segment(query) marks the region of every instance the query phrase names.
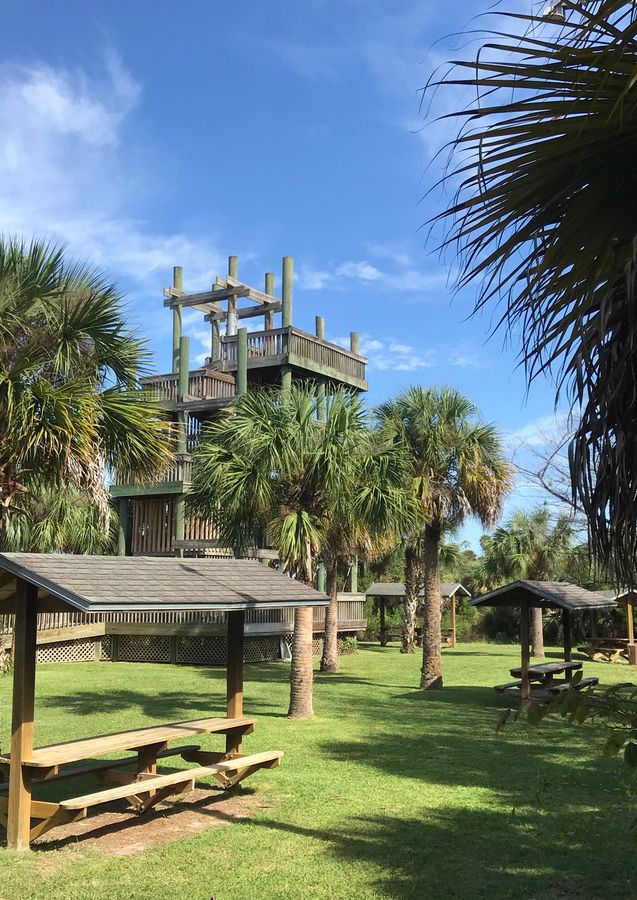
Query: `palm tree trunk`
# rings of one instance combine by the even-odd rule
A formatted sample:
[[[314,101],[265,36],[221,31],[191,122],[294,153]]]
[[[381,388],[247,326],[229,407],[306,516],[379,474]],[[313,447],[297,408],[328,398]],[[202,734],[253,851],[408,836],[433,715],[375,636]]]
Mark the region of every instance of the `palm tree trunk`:
[[[415,644],[416,618],[421,580],[421,564],[417,550],[413,545],[407,545],[405,552],[405,596],[401,607],[402,621],[402,636],[401,653],[409,654],[414,652]]]
[[[531,608],[531,650],[532,656],[541,658],[545,656],[543,632],[543,613],[541,608]]]
[[[440,589],[438,556],[441,537],[441,528],[427,525],[425,529],[423,558],[425,571],[424,584],[424,610],[422,643],[423,649],[423,661],[420,688],[424,690],[439,689],[443,686],[441,652],[441,613],[442,607]]]
[[[287,717],[296,718],[304,718],[313,716],[312,696],[313,692],[313,662],[312,649],[313,627],[313,610],[309,607],[295,609],[294,618],[293,644],[290,677],[290,703]]]
[[[336,673],[339,669],[338,644],[338,611],[337,588],[337,558],[328,561],[327,580],[327,592],[330,598],[330,604],[326,611],[323,649],[320,670],[326,673]]]

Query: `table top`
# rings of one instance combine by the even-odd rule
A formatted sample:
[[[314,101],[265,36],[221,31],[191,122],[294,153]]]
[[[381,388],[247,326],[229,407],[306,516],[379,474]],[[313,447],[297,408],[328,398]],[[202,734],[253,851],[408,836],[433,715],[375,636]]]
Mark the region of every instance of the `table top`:
[[[247,732],[254,730],[255,718],[234,718],[216,717],[156,726],[76,740],[34,749],[29,757],[23,760],[24,765],[36,767],[49,767],[87,759],[109,753],[136,749],[156,744],[166,743],[181,738],[210,733],[227,733],[236,729]],[[1,761],[10,762],[10,756],[3,756]]]
[[[529,666],[529,674],[534,675],[542,675],[557,674],[568,671],[581,669],[583,663],[575,661],[552,662],[537,664],[533,664]],[[522,666],[510,669],[511,676],[520,677],[522,673]]]

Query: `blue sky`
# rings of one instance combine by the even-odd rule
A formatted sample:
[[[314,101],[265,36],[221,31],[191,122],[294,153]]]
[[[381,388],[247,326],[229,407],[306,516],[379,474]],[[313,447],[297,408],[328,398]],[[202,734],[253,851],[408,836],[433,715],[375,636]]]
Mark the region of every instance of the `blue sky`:
[[[449,125],[421,119],[419,90],[456,41],[446,37],[488,6],[490,0],[338,0],[246,0],[235,3],[70,0],[60,5],[26,0],[3,10],[4,57],[0,69],[0,227],[5,232],[49,234],[68,243],[70,253],[91,259],[114,277],[129,299],[131,318],[149,339],[160,369],[167,369],[171,323],[161,297],[175,263],[184,266],[186,288],[203,291],[226,267],[228,254],[238,254],[240,278],[261,287],[265,270],[279,271],[283,254],[296,257],[295,324],[312,330],[315,313],[326,316],[328,338],[339,340],[358,329],[369,360],[370,401],[375,402],[412,383],[455,385],[477,402],[486,418],[496,421],[511,443],[551,423],[553,388],[537,383],[527,396],[523,373],[516,369],[517,347],[504,347],[502,335],[488,340],[490,318],[470,319],[471,293],[452,298],[447,271],[426,241],[422,225],[439,203],[421,197],[439,170],[430,160],[449,133]],[[204,353],[195,322],[191,326],[194,354]],[[509,507],[529,500],[520,486]],[[464,534],[474,543],[480,529],[471,525]],[[452,99],[440,96],[436,112],[443,112]],[[517,0],[517,7],[529,11],[532,0]]]

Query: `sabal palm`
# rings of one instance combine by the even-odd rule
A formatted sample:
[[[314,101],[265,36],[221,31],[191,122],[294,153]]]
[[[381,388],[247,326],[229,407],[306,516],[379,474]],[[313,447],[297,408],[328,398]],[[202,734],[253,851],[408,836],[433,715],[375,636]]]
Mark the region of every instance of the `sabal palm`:
[[[438,218],[450,226],[444,242],[460,250],[460,285],[480,283],[479,307],[503,297],[502,323],[524,335],[522,355],[531,379],[540,371],[552,371],[575,405],[582,407],[582,416],[570,446],[570,467],[575,499],[587,515],[594,552],[615,573],[618,583],[633,583],[637,543],[637,417],[634,410],[637,391],[637,320],[633,314],[637,297],[637,183],[634,176],[634,150],[637,139],[637,6],[626,0],[567,0],[563,5],[567,19],[559,28],[542,18],[517,14],[503,15],[501,29],[489,34],[477,57],[458,60],[443,84],[472,90],[474,101],[458,107],[459,133],[453,144],[458,156],[447,172],[455,199]]]
[[[138,375],[148,359],[142,343],[126,326],[121,298],[116,289],[89,267],[67,263],[61,249],[37,240],[27,244],[15,239],[0,239],[0,530],[5,528],[19,496],[29,491],[31,484],[61,487],[71,483],[87,489],[104,514],[108,510],[103,470],[116,465],[142,480],[156,474],[169,460],[169,442],[154,406],[145,401],[138,388]]]
[[[494,426],[480,421],[477,407],[455,389],[413,387],[378,408],[378,414],[384,428],[393,433],[398,444],[403,447],[409,458],[412,495],[421,517],[422,527],[412,533],[406,559],[406,587],[409,594],[409,566],[414,558],[421,561],[424,569],[423,659],[421,689],[442,687],[441,644],[440,628],[441,606],[439,571],[439,549],[445,531],[454,528],[472,514],[486,525],[494,523],[500,514],[503,500],[511,485],[511,467],[505,457],[501,440]]]
[[[528,513],[518,512],[483,542],[484,554],[482,566],[486,582],[493,587],[512,579],[559,580],[573,543],[574,529],[572,519],[564,515],[559,516],[552,525],[550,511],[544,506]],[[542,609],[533,609],[531,642],[534,656],[544,656]]]
[[[110,524],[106,527],[99,510],[88,492],[71,484],[61,489],[32,484],[28,495],[23,499],[20,512],[12,515],[0,539],[1,549],[11,552],[48,552],[85,553],[99,555],[113,553],[116,545],[116,516],[111,517]]]
[[[360,487],[355,498],[352,491],[366,459],[359,442],[369,438],[359,400],[340,390],[329,401],[325,423],[317,421],[319,407],[313,388],[294,384],[290,390],[266,389],[240,396],[217,421],[208,426],[194,456],[192,504],[202,514],[216,517],[223,538],[239,550],[269,533],[287,571],[311,584],[315,565],[324,547],[335,561],[347,543],[348,551],[353,537],[345,538],[344,515],[351,521],[375,512],[378,501],[373,484],[369,490]],[[289,716],[298,717],[312,715],[312,610],[295,610]],[[335,603],[335,582],[332,569],[332,588]]]

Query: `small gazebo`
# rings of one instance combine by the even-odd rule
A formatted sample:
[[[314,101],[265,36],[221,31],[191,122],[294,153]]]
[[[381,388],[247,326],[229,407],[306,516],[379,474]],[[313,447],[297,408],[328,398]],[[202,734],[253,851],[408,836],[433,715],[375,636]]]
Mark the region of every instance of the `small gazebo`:
[[[6,829],[9,849],[28,849],[30,841],[54,827],[83,818],[92,807],[126,797],[141,813],[169,795],[190,789],[198,778],[214,778],[228,789],[261,767],[275,768],[283,754],[278,750],[247,755],[242,752],[242,737],[254,730],[256,720],[243,717],[243,660],[245,611],[249,609],[279,609],[329,606],[329,598],[314,589],[254,561],[229,559],[193,559],[0,553],[0,613],[15,613],[11,753],[0,757],[0,767],[8,776],[8,798],[0,797],[0,822]],[[227,691],[226,716],[161,725],[34,748],[34,724],[37,617],[39,613],[79,610],[85,613],[151,613],[155,611],[212,611],[227,614]],[[111,788],[53,803],[36,800],[31,796],[34,783],[89,773]],[[203,734],[225,735],[225,750],[218,752],[202,751],[198,745],[170,747],[170,742]],[[157,760],[172,755],[196,763],[196,767],[158,775]],[[130,750],[135,755],[122,759],[93,760],[99,756]],[[90,764],[79,767],[72,764],[88,760]]]
[[[560,611],[562,619],[564,662],[572,663],[572,614],[603,609],[617,606],[615,600],[602,597],[597,593],[569,583],[518,580],[477,597],[471,601],[471,605],[492,607],[505,606],[520,609],[521,677],[520,693],[523,701],[531,698],[530,679],[530,618],[529,613],[531,608],[550,609]]]
[[[380,636],[380,646],[385,646],[387,642],[387,634],[385,620],[387,604],[394,606],[404,598],[406,593],[405,584],[400,582],[375,582],[366,590],[366,596],[377,598],[379,602]],[[457,631],[456,627],[457,597],[462,595],[471,598],[470,592],[460,583],[440,583],[440,590],[442,600],[450,603],[451,617],[451,632],[449,636],[449,642],[452,647],[456,646]],[[420,598],[425,594],[422,589],[419,593]]]

